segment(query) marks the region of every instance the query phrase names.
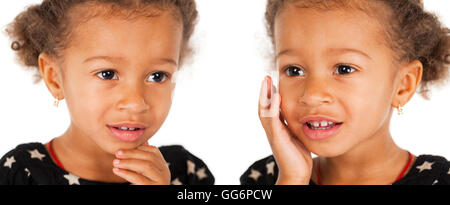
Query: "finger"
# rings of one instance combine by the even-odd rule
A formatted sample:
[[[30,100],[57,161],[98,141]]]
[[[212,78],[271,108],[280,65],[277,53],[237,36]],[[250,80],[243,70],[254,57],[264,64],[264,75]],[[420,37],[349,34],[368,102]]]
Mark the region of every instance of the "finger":
[[[279,93],[275,93],[273,97],[272,102],[270,109],[270,113],[271,113],[273,117],[271,119],[272,124],[272,128],[276,128],[279,129],[281,124],[280,117],[280,113],[281,97]]]
[[[282,112],[281,113],[281,108],[280,111],[279,118],[282,123],[286,126],[288,125],[288,124]]]
[[[269,82],[270,77],[266,76],[263,81],[261,86],[260,95],[259,103],[260,109],[269,109],[270,105],[270,96],[271,98],[269,91],[269,86],[270,88]]]
[[[163,155],[159,149],[158,147],[149,145],[145,145],[147,146],[141,146],[137,148],[139,150],[152,153],[154,156],[155,154],[155,162],[157,162],[163,166],[167,166],[167,163]]]
[[[167,162],[164,159],[162,155],[159,151],[159,149],[151,148],[150,146],[146,146],[147,147],[144,151],[142,147],[144,147],[143,145],[139,148],[131,150],[121,150],[116,153],[116,157],[119,159],[135,159],[147,161],[155,164],[160,168],[164,168],[164,166],[167,166]]]
[[[128,170],[117,168],[113,168],[113,173],[122,178],[135,185],[141,185],[156,184],[156,182],[151,180],[144,176],[134,172]]]
[[[281,101],[281,97],[279,93],[275,93],[273,97],[272,105],[270,111],[271,115],[274,117],[270,118],[270,129],[272,132],[273,137],[271,138],[277,138],[271,140],[286,140],[287,138],[292,136],[292,135],[287,126],[284,122],[284,118],[281,113],[280,109]]]
[[[153,181],[157,181],[161,179],[165,172],[159,169],[153,164],[148,161],[133,159],[117,159],[113,161],[113,165],[115,168],[126,169],[124,170],[132,171],[139,174],[144,176],[149,179]]]
[[[273,96],[272,104],[269,111],[268,111],[272,117],[268,119],[267,126],[271,133],[272,134],[268,135],[269,143],[272,145],[275,139],[276,142],[280,138],[287,134],[285,126],[281,123],[280,118],[280,107],[279,109],[280,103],[280,95],[276,92]]]
[[[260,103],[259,107],[260,107],[259,111],[260,115],[260,118],[269,118],[274,117],[273,111],[272,113],[271,110],[273,102],[273,90],[275,90],[270,77],[268,76],[267,76],[264,81],[262,87],[260,95]]]
[[[271,80],[270,87],[271,85],[270,95],[272,96],[275,94],[273,93],[278,93],[276,86],[273,84],[273,80],[271,78]]]

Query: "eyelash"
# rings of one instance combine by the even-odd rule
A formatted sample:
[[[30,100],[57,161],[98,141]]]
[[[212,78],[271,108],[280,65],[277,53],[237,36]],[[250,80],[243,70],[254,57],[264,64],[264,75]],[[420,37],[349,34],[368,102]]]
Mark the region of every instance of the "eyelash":
[[[118,78],[117,73],[116,75],[116,71],[112,70],[103,70],[101,71],[97,73],[96,72],[96,76],[103,80],[117,80]],[[104,79],[106,78],[105,74],[107,74],[107,73],[111,75],[111,74],[115,75],[111,78],[113,79]]]
[[[283,72],[287,74],[288,76],[292,77],[296,77],[297,75],[296,76],[292,75],[292,72],[291,74],[288,72],[293,71],[290,69],[298,69],[297,72],[301,71],[303,74],[304,76],[305,74],[305,73],[303,69],[298,66],[292,65],[290,65],[283,69]]]
[[[353,73],[357,71],[358,71],[358,69],[351,65],[345,64],[338,64],[338,65],[334,67],[336,68],[334,74],[338,75],[348,75]],[[350,70],[354,70],[353,71],[346,74],[339,74],[338,71],[338,69],[341,67],[346,67],[352,69]]]
[[[113,70],[103,70],[97,73],[96,72],[96,76],[103,80],[116,80],[118,79],[117,72]],[[161,71],[156,71],[158,72],[154,72],[149,75],[146,80],[150,79],[153,76],[157,75],[161,75],[162,80],[156,81],[147,81],[150,82],[162,83],[165,82],[169,77],[170,79],[170,75],[166,73]],[[107,77],[106,75],[114,75],[111,77],[112,76]]]
[[[151,74],[150,75],[147,79],[149,79],[151,76],[162,74],[163,78],[164,79],[159,82],[155,82],[158,83],[162,83],[166,81],[166,80],[170,78],[170,75],[164,72],[158,71],[159,72],[155,72]]]
[[[340,75],[348,75],[360,70],[351,65],[345,64],[339,64],[335,66],[335,70],[333,73],[333,74]],[[293,65],[290,65],[283,69],[283,72],[287,74],[288,76],[293,77],[300,76],[304,76],[305,74],[305,72],[301,67]],[[348,68],[352,71],[351,72],[344,74],[340,74],[338,69],[344,67]],[[294,72],[300,72],[300,71],[304,74],[302,75],[292,75],[294,74],[288,72],[293,71],[290,69],[299,69]]]

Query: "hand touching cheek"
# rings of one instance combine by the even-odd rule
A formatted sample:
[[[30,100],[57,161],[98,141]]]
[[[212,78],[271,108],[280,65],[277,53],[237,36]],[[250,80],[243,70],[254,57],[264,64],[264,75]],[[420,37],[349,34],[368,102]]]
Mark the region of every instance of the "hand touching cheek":
[[[266,78],[263,83],[260,96],[259,112],[260,120],[265,130],[269,142],[279,169],[279,173],[277,183],[279,185],[305,185],[309,184],[312,172],[313,162],[310,151],[308,151],[301,141],[292,134],[284,122],[284,120],[280,113],[281,97],[278,93],[271,94],[274,87],[270,78]],[[268,98],[273,98],[271,103]]]

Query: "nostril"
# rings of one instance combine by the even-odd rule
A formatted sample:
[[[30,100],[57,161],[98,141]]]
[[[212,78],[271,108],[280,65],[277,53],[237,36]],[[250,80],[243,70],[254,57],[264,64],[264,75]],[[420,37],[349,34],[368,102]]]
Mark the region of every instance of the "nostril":
[[[128,91],[129,92],[125,94],[127,95],[123,95],[120,100],[116,103],[116,109],[123,111],[128,111],[134,113],[140,113],[145,111],[149,109],[149,106],[145,99],[143,95],[138,92],[136,92]],[[125,92],[127,92],[126,91],[122,91]]]
[[[333,98],[331,95],[324,93],[317,93],[313,94],[303,95],[299,100],[300,104],[311,107],[315,107],[320,106],[326,104],[330,104],[333,102]]]

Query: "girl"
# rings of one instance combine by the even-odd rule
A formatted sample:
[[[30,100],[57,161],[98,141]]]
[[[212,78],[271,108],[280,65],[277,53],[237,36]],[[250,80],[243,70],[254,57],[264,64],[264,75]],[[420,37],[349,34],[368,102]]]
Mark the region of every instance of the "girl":
[[[194,30],[197,12],[194,0],[154,0],[150,1],[138,0],[45,0],[39,5],[32,6],[17,17],[7,30],[13,41],[12,46],[24,64],[36,70],[54,97],[56,107],[60,100],[66,99],[71,118],[71,125],[64,134],[45,144],[37,143],[22,144],[5,155],[0,161],[0,184],[55,184],[60,185],[99,184],[148,184],[153,185],[184,184],[214,184],[214,178],[204,163],[181,146],[157,147],[148,145],[147,140],[157,132],[166,118],[172,101],[172,94],[175,84],[173,78],[189,50],[188,42]]]
[[[415,156],[395,144],[389,131],[389,126],[393,108],[397,108],[400,115],[403,111],[402,107],[411,99],[419,85],[422,92],[426,96],[429,85],[443,81],[448,73],[450,43],[447,29],[443,27],[434,15],[424,11],[422,3],[416,0],[268,0],[266,16],[268,30],[274,44],[276,66],[279,72],[279,93],[277,93],[270,77],[265,78],[262,86],[259,110],[260,119],[265,130],[274,155],[257,161],[241,176],[241,184],[402,184],[450,184],[450,163],[443,157],[427,155]],[[320,157],[312,159],[311,152]]]

